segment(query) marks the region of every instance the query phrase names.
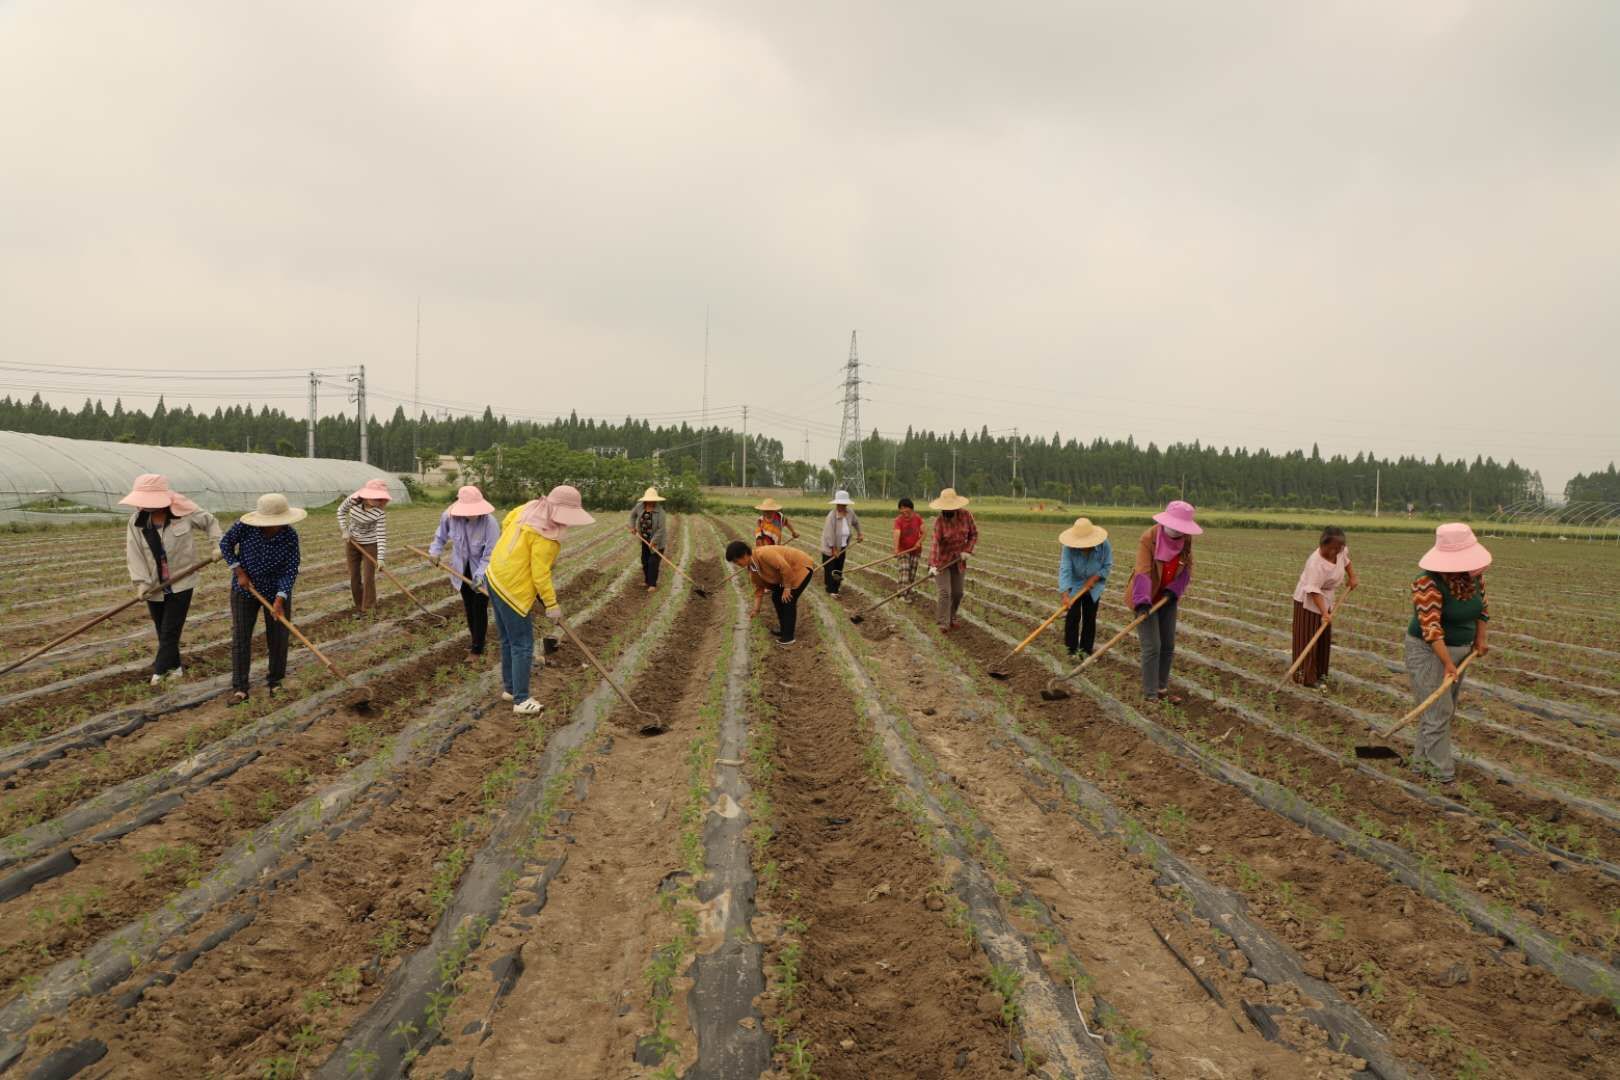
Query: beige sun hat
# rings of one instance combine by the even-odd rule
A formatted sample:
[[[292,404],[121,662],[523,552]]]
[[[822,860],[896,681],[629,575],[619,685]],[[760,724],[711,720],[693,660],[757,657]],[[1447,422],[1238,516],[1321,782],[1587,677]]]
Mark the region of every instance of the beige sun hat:
[[[1092,523],[1087,517],[1076,518],[1074,525],[1060,533],[1059,539],[1063,546],[1080,549],[1094,548],[1107,540],[1108,534],[1105,529]]]
[[[755,511],[768,512],[777,512],[782,510],[782,505],[772,498],[766,497],[762,502],[754,507]]]
[[[936,510],[959,510],[969,505],[969,499],[958,494],[954,488],[948,487],[941,491],[938,497],[929,503],[929,508]]]
[[[255,510],[242,515],[240,520],[244,523],[255,527],[286,525],[290,525],[307,518],[307,510],[290,506],[286,496],[280,493],[267,493],[258,498]]]
[[[641,503],[666,501],[664,497],[659,494],[655,486],[649,486],[637,502]]]

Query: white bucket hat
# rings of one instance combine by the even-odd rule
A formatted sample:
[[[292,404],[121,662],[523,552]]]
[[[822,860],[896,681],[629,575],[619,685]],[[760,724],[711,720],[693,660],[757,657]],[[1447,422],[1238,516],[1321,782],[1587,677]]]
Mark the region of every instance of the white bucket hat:
[[[836,506],[839,505],[852,505],[852,500],[848,491],[843,489],[838,489],[829,504]]]
[[[244,523],[255,527],[285,525],[290,525],[307,518],[307,511],[301,508],[291,507],[285,495],[280,493],[268,493],[258,497],[255,510],[242,515],[240,520]]]

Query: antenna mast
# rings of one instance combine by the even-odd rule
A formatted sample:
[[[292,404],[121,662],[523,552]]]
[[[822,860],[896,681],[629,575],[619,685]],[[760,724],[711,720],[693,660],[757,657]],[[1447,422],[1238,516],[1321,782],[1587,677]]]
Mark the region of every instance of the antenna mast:
[[[706,304],[705,318],[704,357],[702,383],[702,411],[701,418],[702,430],[700,434],[700,484],[707,482],[706,440],[708,425],[708,415],[709,401],[707,385],[709,369],[709,348],[710,330],[709,309]]]

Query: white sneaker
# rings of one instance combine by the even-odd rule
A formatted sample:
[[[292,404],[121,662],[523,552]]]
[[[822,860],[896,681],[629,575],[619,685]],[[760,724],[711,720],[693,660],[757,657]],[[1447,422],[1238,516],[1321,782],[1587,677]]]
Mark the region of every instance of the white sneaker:
[[[513,695],[509,692],[503,691],[500,696],[503,701],[508,702],[512,702],[514,699]]]
[[[183,678],[184,670],[182,667],[177,667],[164,674],[163,678],[166,680],[178,680]]]
[[[152,686],[159,686],[163,680],[163,676],[156,674],[150,676],[149,684]]]
[[[540,713],[544,710],[544,705],[531,697],[526,699],[522,702],[514,705],[513,712],[519,715],[535,715]]]

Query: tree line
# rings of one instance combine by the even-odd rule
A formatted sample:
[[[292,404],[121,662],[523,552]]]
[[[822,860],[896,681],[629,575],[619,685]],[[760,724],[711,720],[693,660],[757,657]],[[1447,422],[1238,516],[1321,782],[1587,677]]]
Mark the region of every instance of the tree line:
[[[1179,496],[1211,507],[1370,510],[1376,497],[1384,509],[1489,513],[1500,505],[1543,496],[1540,475],[1512,461],[1378,457],[1370,453],[1323,456],[1317,447],[1281,453],[1179,442],[1162,448],[1152,443],[1001,434],[907,429],[899,438],[871,432],[861,444],[869,496],[930,496],[946,485],[970,495],[1010,495],[1051,502],[1146,505]],[[570,415],[545,423],[507,420],[488,407],[479,416],[410,419],[401,407],[386,419],[368,418],[369,459],[384,470],[405,474],[419,469],[418,455],[453,454],[467,463],[498,449],[513,453],[536,443],[556,444],[519,459],[548,474],[554,470],[560,449],[591,453],[600,458],[658,459],[649,474],[707,485],[742,483],[742,436],[727,426],[653,425],[630,417],[614,423]],[[78,410],[50,406],[36,394],[31,400],[0,398],[0,429],[91,439],[300,455],[305,452],[306,421],[266,405],[169,409],[161,400],[150,413],[89,400]],[[752,486],[787,486],[821,491],[854,484],[849,461],[815,463],[785,458],[781,441],[749,433],[746,481]],[[317,456],[358,459],[359,429],[353,414],[320,417],[315,428]],[[1608,471],[1575,478],[1566,491],[1571,497],[1620,499],[1619,484],[1612,464]]]
[[[1606,470],[1593,472],[1589,474],[1578,474],[1567,482],[1564,493],[1567,501],[1574,502],[1607,502],[1620,503],[1620,473],[1617,472],[1615,463],[1611,462]]]

